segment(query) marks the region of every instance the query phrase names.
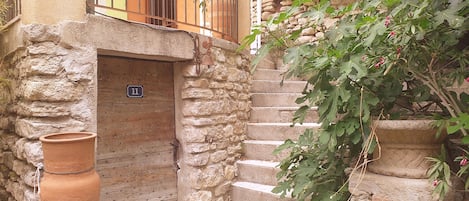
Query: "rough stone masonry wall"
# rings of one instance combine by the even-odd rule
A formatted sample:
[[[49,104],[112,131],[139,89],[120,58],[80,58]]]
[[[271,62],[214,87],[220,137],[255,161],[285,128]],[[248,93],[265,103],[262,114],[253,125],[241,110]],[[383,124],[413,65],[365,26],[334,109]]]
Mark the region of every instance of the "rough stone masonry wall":
[[[39,136],[50,133],[72,131],[95,131],[93,112],[95,95],[95,75],[97,52],[91,48],[83,47],[74,47],[61,43],[56,26],[34,25],[26,25],[21,28],[21,33],[24,38],[24,46],[9,54],[3,60],[3,64],[0,69],[0,76],[7,79],[10,84],[11,93],[10,100],[2,103],[0,121],[0,200],[39,200],[38,196],[34,189],[37,184],[35,172],[37,167],[42,167],[42,149],[38,140]]]
[[[36,184],[35,169],[42,166],[42,153],[39,136],[50,133],[73,131],[87,131],[96,132],[96,88],[97,50],[114,46],[104,41],[118,41],[124,33],[119,30],[130,29],[135,36],[163,33],[162,37],[171,37],[167,34],[185,34],[150,29],[144,26],[94,16],[90,17],[86,23],[67,22],[57,25],[21,25],[18,32],[22,37],[21,45],[1,58],[0,77],[9,80],[12,97],[2,102],[0,109],[0,200],[14,201],[39,200],[34,188]],[[201,53],[212,56],[214,62],[211,66],[202,65],[199,71],[193,64],[183,62],[175,64],[177,77],[175,85],[180,87],[176,101],[181,104],[176,108],[180,129],[175,132],[180,143],[178,183],[179,199],[186,201],[219,201],[230,200],[230,187],[236,176],[235,161],[239,159],[242,151],[241,142],[245,137],[250,107],[249,92],[251,81],[248,57],[236,52],[237,45],[214,38]],[[128,53],[139,52],[133,41],[122,41],[122,46]],[[116,30],[103,36],[99,28]],[[173,48],[179,50],[183,49],[180,44],[174,44]],[[77,35],[72,35],[72,30],[81,30]],[[1,94],[11,94],[2,89]],[[205,37],[201,37],[205,42],[210,41]],[[185,44],[181,45],[191,45],[191,51],[193,43]]]
[[[319,38],[324,36],[323,30],[320,26],[316,29],[310,26],[315,22],[308,18],[303,16],[303,13],[309,9],[310,7],[315,5],[319,1],[313,0],[312,2],[306,3],[299,8],[293,15],[294,16],[283,23],[279,26],[272,27],[268,27],[268,30],[274,34],[289,34],[295,31],[302,29],[300,36],[296,42],[299,43],[308,43],[316,41],[318,37]],[[262,23],[265,25],[268,20],[276,16],[279,12],[286,11],[291,8],[294,0],[262,0],[262,17],[261,15]],[[331,5],[335,6],[346,5],[356,0],[332,0]],[[326,27],[332,26],[334,19],[330,19],[325,22]],[[263,42],[270,39],[268,35],[263,35]],[[255,1],[253,1],[253,10],[255,10]]]
[[[248,59],[232,50],[223,49],[218,47],[212,47],[211,51],[214,58],[214,65],[201,67],[199,72],[196,66],[191,65],[182,68],[182,75],[184,80],[181,93],[182,99],[182,125],[183,129],[180,140],[184,150],[180,167],[185,173],[178,175],[185,182],[189,182],[189,189],[185,190],[183,201],[229,201],[231,185],[236,176],[236,168],[235,163],[242,155],[242,141],[245,139],[250,108],[250,97],[249,92],[251,84],[251,78]]]

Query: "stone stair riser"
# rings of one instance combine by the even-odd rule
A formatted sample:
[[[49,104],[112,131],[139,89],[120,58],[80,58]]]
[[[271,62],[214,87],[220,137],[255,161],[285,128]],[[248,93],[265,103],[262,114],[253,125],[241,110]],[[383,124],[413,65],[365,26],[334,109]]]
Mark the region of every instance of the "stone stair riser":
[[[287,125],[281,126],[271,126],[259,124],[249,124],[248,127],[247,139],[264,140],[273,140],[284,141],[287,139],[297,140],[299,135],[303,133],[306,128],[316,129],[319,127],[317,126],[313,126],[307,127],[303,126],[301,127],[299,126],[291,127]]]
[[[295,111],[297,110],[292,109],[272,108],[268,108],[262,107],[264,108],[252,108],[251,113],[250,122],[253,123],[267,122],[276,123],[291,123],[293,119]],[[316,110],[311,110],[307,115],[305,118],[304,122],[317,122],[318,118],[318,114]]]
[[[301,81],[284,81],[282,85],[281,85],[280,81],[260,80],[254,80],[252,85],[251,92],[256,93],[290,93],[295,92],[300,93],[304,90],[306,83],[307,82]]]
[[[302,94],[298,93],[253,93],[251,97],[253,107],[287,107],[298,106],[295,102],[295,100]]]
[[[243,150],[244,148],[245,157],[249,159],[255,160],[276,161],[280,161],[284,158],[288,156],[289,152],[287,150],[283,150],[283,151],[276,155],[273,154],[273,151],[280,145],[264,144],[248,143],[244,143]]]
[[[239,179],[243,181],[245,181],[263,184],[272,185],[274,186],[277,185],[277,181],[276,176],[280,169],[276,167],[269,167],[260,165],[248,164],[238,163],[238,171],[244,173],[240,175],[239,174]]]
[[[233,201],[294,201],[294,199],[288,198],[280,198],[280,196],[275,194],[258,191],[252,188],[247,188],[235,185],[234,185],[232,189],[232,197]]]

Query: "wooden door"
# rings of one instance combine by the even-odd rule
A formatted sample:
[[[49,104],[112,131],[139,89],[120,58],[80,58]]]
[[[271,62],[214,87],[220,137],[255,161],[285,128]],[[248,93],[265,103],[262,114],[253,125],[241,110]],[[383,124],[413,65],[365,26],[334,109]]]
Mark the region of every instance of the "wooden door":
[[[106,201],[120,200],[125,201],[155,200],[168,201],[177,200],[177,179],[175,163],[175,153],[172,144],[175,140],[174,109],[174,94],[173,69],[171,63],[133,59],[118,57],[98,56],[98,132],[97,155],[97,170],[101,177],[102,185],[101,200]],[[126,93],[127,85],[143,85],[143,97],[129,98]]]

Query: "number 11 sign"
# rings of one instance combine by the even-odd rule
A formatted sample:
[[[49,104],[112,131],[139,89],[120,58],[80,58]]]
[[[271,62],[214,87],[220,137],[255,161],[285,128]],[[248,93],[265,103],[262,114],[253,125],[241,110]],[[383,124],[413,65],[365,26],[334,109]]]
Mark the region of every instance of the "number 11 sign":
[[[127,97],[132,98],[143,98],[143,85],[127,85]]]

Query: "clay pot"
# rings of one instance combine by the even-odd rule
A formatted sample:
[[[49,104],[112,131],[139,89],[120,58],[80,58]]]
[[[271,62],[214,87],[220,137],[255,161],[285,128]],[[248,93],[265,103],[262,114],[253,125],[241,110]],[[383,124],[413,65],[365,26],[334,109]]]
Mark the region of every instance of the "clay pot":
[[[95,147],[96,133],[78,132],[76,133],[60,133],[50,134],[40,137],[42,144],[44,159],[44,174],[40,183],[40,195],[41,201],[98,201],[100,194],[100,180],[98,175],[95,170]]]
[[[381,120],[373,122],[376,127],[376,134],[378,138],[381,150],[375,149],[372,157],[377,160],[371,163],[368,168],[369,171],[377,174],[405,178],[422,179],[427,177],[426,173],[431,165],[425,157],[433,157],[439,154],[445,136],[444,132],[439,138],[436,138],[437,129],[432,126],[432,120]]]

